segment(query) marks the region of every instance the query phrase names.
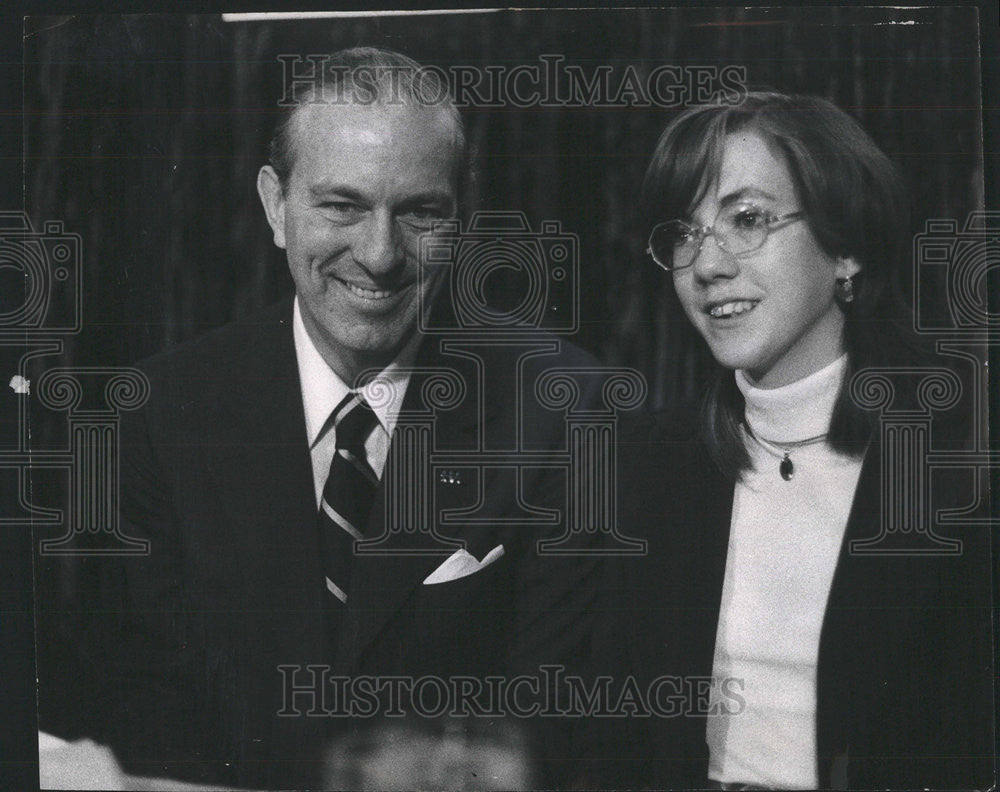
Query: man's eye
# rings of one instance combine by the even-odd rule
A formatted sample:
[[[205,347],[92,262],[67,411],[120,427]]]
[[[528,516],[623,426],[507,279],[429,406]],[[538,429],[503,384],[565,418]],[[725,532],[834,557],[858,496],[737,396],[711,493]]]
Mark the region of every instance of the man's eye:
[[[430,228],[435,221],[446,219],[445,213],[435,208],[418,208],[402,213],[399,217],[400,221],[410,226],[417,228],[426,229]]]
[[[352,202],[346,201],[326,201],[320,204],[321,208],[338,217],[342,217],[346,218],[355,217],[361,213],[361,208]]]

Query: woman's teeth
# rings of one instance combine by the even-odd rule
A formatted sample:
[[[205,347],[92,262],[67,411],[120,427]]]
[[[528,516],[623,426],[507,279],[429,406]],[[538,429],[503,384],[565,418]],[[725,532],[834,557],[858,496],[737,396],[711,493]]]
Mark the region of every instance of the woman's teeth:
[[[712,307],[709,311],[709,315],[714,318],[718,318],[746,313],[750,311],[756,306],[757,302],[745,300],[733,301]]]

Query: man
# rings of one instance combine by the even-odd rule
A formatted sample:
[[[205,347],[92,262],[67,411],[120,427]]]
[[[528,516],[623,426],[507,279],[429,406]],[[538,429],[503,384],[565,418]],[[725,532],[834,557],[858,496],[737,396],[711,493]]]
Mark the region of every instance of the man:
[[[129,771],[212,783],[289,788],[316,786],[324,774],[322,756],[337,730],[364,722],[337,704],[329,679],[436,678],[538,675],[540,665],[554,662],[572,668],[587,639],[587,612],[596,595],[595,564],[578,555],[542,556],[535,542],[561,536],[566,522],[549,520],[544,532],[525,528],[540,515],[565,515],[566,477],[540,466],[468,466],[434,476],[434,510],[386,512],[395,503],[409,504],[425,480],[410,479],[418,451],[396,425],[405,416],[432,414],[434,372],[447,370],[460,392],[433,416],[433,449],[463,450],[565,447],[564,416],[539,404],[532,388],[543,369],[591,365],[586,355],[541,333],[534,342],[484,343],[448,353],[436,339],[417,332],[422,307],[438,292],[438,316],[448,314],[441,276],[421,269],[419,239],[434,220],[456,217],[464,173],[465,139],[458,114],[418,65],[397,53],[363,49],[337,53],[328,64],[328,82],[293,109],[274,138],[271,163],[260,170],[257,187],[277,246],[286,251],[296,299],[144,363],[152,393],[145,407],[122,420],[122,522],[124,533],[151,540],[150,555],[107,564],[108,611],[95,619],[97,707],[103,736]],[[375,543],[366,554],[354,544],[359,538]],[[379,379],[366,385],[358,376],[376,371]]]

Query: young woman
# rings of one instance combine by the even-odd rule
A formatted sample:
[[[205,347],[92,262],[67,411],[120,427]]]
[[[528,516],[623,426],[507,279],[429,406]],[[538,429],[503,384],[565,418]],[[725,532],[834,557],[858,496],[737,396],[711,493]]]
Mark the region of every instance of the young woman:
[[[753,92],[740,107],[706,106],[685,111],[663,132],[647,172],[643,202],[650,221],[649,253],[719,366],[719,376],[705,397],[700,422],[657,418],[628,432],[620,456],[622,527],[649,542],[648,557],[623,560],[621,584],[634,668],[662,696],[664,676],[683,713],[652,712],[633,741],[630,786],[742,788],[981,788],[991,782],[992,708],[988,531],[984,528],[953,527],[964,546],[961,555],[858,554],[850,543],[879,536],[881,487],[894,485],[881,469],[877,418],[860,409],[850,397],[850,378],[865,367],[913,365],[914,359],[894,284],[908,258],[907,221],[902,184],[889,160],[855,121],[827,101],[812,97]],[[934,493],[933,509],[949,505]]]

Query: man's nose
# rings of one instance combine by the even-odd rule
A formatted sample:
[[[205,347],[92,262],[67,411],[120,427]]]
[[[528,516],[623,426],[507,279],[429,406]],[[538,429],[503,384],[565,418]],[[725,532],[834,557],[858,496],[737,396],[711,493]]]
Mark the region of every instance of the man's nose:
[[[732,278],[738,273],[739,267],[737,259],[720,245],[715,234],[708,234],[703,240],[700,250],[696,255],[692,263],[692,268],[695,275],[699,280],[708,281],[718,278]]]
[[[355,228],[356,236],[352,245],[352,254],[356,263],[374,277],[386,275],[406,262],[402,238],[391,212],[380,210],[370,212],[366,219]]]

